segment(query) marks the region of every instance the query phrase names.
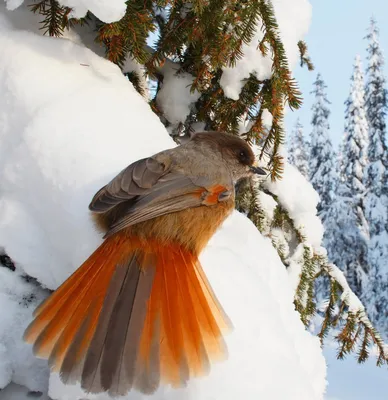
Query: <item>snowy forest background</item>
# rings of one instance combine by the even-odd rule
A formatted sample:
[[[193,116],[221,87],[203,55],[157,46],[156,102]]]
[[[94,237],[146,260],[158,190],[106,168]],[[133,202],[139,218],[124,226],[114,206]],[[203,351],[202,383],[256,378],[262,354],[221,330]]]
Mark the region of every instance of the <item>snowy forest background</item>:
[[[352,289],[363,302],[369,316],[384,336],[388,338],[388,196],[388,164],[386,119],[388,107],[386,80],[384,73],[384,57],[379,41],[379,32],[376,20],[372,17],[366,38],[367,45],[367,59],[364,67],[360,56],[356,55],[350,80],[349,95],[345,102],[343,141],[338,150],[334,149],[330,133],[330,102],[326,94],[326,85],[322,76],[318,73],[312,93],[315,99],[312,109],[310,135],[304,135],[305,130],[298,119],[288,141],[288,160],[309,180],[320,195],[318,212],[325,226],[324,243],[328,251],[329,258],[344,272]]]

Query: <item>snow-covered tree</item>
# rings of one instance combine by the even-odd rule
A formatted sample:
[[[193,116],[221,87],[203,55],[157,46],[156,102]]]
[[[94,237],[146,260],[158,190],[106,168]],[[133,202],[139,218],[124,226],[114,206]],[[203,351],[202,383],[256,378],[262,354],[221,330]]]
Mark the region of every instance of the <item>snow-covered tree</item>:
[[[304,137],[303,130],[303,126],[298,118],[293,130],[292,130],[288,144],[288,159],[289,163],[293,165],[308,179],[308,154],[309,150],[308,145]]]
[[[312,109],[312,131],[310,135],[309,173],[310,181],[320,196],[320,202],[318,206],[318,212],[325,223],[325,214],[334,200],[334,191],[337,173],[336,172],[335,154],[329,134],[330,127],[329,122],[330,111],[328,106],[330,103],[327,98],[326,86],[320,74],[319,73],[314,83],[315,89],[311,92],[315,95],[315,100]]]
[[[372,19],[367,37],[368,43],[368,60],[366,90],[366,108],[369,127],[369,142],[368,153],[369,163],[365,176],[365,184],[367,191],[365,202],[365,215],[369,223],[370,235],[368,254],[368,259],[370,266],[369,290],[366,291],[365,297],[368,310],[373,320],[388,333],[388,275],[388,165],[386,139],[386,117],[388,106],[386,83],[384,75],[384,58],[380,46],[376,21]]]
[[[363,196],[365,193],[364,179],[365,169],[368,163],[368,126],[365,109],[364,75],[363,74],[361,58],[358,55],[355,60],[349,97],[345,103],[346,107],[345,114],[345,130],[341,157],[340,172],[341,178],[350,192],[351,196]]]
[[[365,187],[363,182],[364,174],[367,163],[368,135],[368,128],[365,111],[365,104],[364,81],[361,60],[357,55],[355,62],[351,82],[350,94],[346,102],[345,119],[345,130],[339,160],[339,175],[336,190],[336,199],[332,203],[326,220],[325,243],[328,250],[330,259],[343,270],[351,287],[357,295],[361,295],[365,284],[368,271],[367,249],[369,236],[369,231],[365,215],[364,199],[365,195]]]

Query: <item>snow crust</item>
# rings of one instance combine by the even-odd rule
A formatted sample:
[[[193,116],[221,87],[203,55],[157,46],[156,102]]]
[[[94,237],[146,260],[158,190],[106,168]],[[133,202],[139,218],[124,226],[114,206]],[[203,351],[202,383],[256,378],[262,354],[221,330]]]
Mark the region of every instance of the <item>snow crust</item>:
[[[53,400],[108,399],[105,394],[90,396],[81,392],[78,386],[64,386],[54,373],[49,380],[46,361],[33,358],[31,348],[22,342],[22,334],[31,317],[31,312],[46,293],[32,282],[24,282],[22,275],[26,273],[35,278],[45,287],[55,289],[88,257],[101,241],[86,210],[90,199],[97,190],[129,163],[175,145],[157,117],[116,66],[98,56],[88,49],[69,40],[44,37],[15,28],[6,16],[10,13],[0,7],[0,50],[6,62],[0,63],[0,222],[0,243],[17,264],[17,272],[0,267],[0,389],[12,382],[49,395]],[[132,392],[125,399],[186,400],[234,400],[238,398],[282,400],[322,400],[325,387],[325,365],[318,339],[306,331],[293,305],[293,294],[285,268],[270,240],[263,237],[246,217],[235,212],[213,238],[201,257],[204,269],[220,301],[233,322],[234,330],[226,339],[229,351],[228,361],[214,365],[208,377],[191,381],[188,387],[176,390],[164,386],[151,397]],[[293,210],[295,216],[304,213],[294,202],[291,188],[299,179],[292,170],[276,188],[282,201]],[[299,190],[309,190],[305,183]]]

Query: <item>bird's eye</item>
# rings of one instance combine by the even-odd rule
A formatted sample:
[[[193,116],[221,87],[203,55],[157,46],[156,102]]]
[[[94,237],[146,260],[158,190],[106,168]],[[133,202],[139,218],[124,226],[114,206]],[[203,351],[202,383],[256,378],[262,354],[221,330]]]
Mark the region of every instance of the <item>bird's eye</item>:
[[[243,150],[242,149],[239,153],[239,160],[244,163],[245,162],[247,161],[247,153]]]

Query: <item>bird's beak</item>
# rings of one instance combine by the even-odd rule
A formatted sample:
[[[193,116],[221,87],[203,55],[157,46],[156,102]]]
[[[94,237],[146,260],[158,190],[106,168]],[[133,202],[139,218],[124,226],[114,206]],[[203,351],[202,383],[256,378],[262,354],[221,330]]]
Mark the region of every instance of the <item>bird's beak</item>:
[[[254,174],[261,175],[267,175],[267,173],[261,168],[254,164],[254,165],[250,167],[250,169]]]

